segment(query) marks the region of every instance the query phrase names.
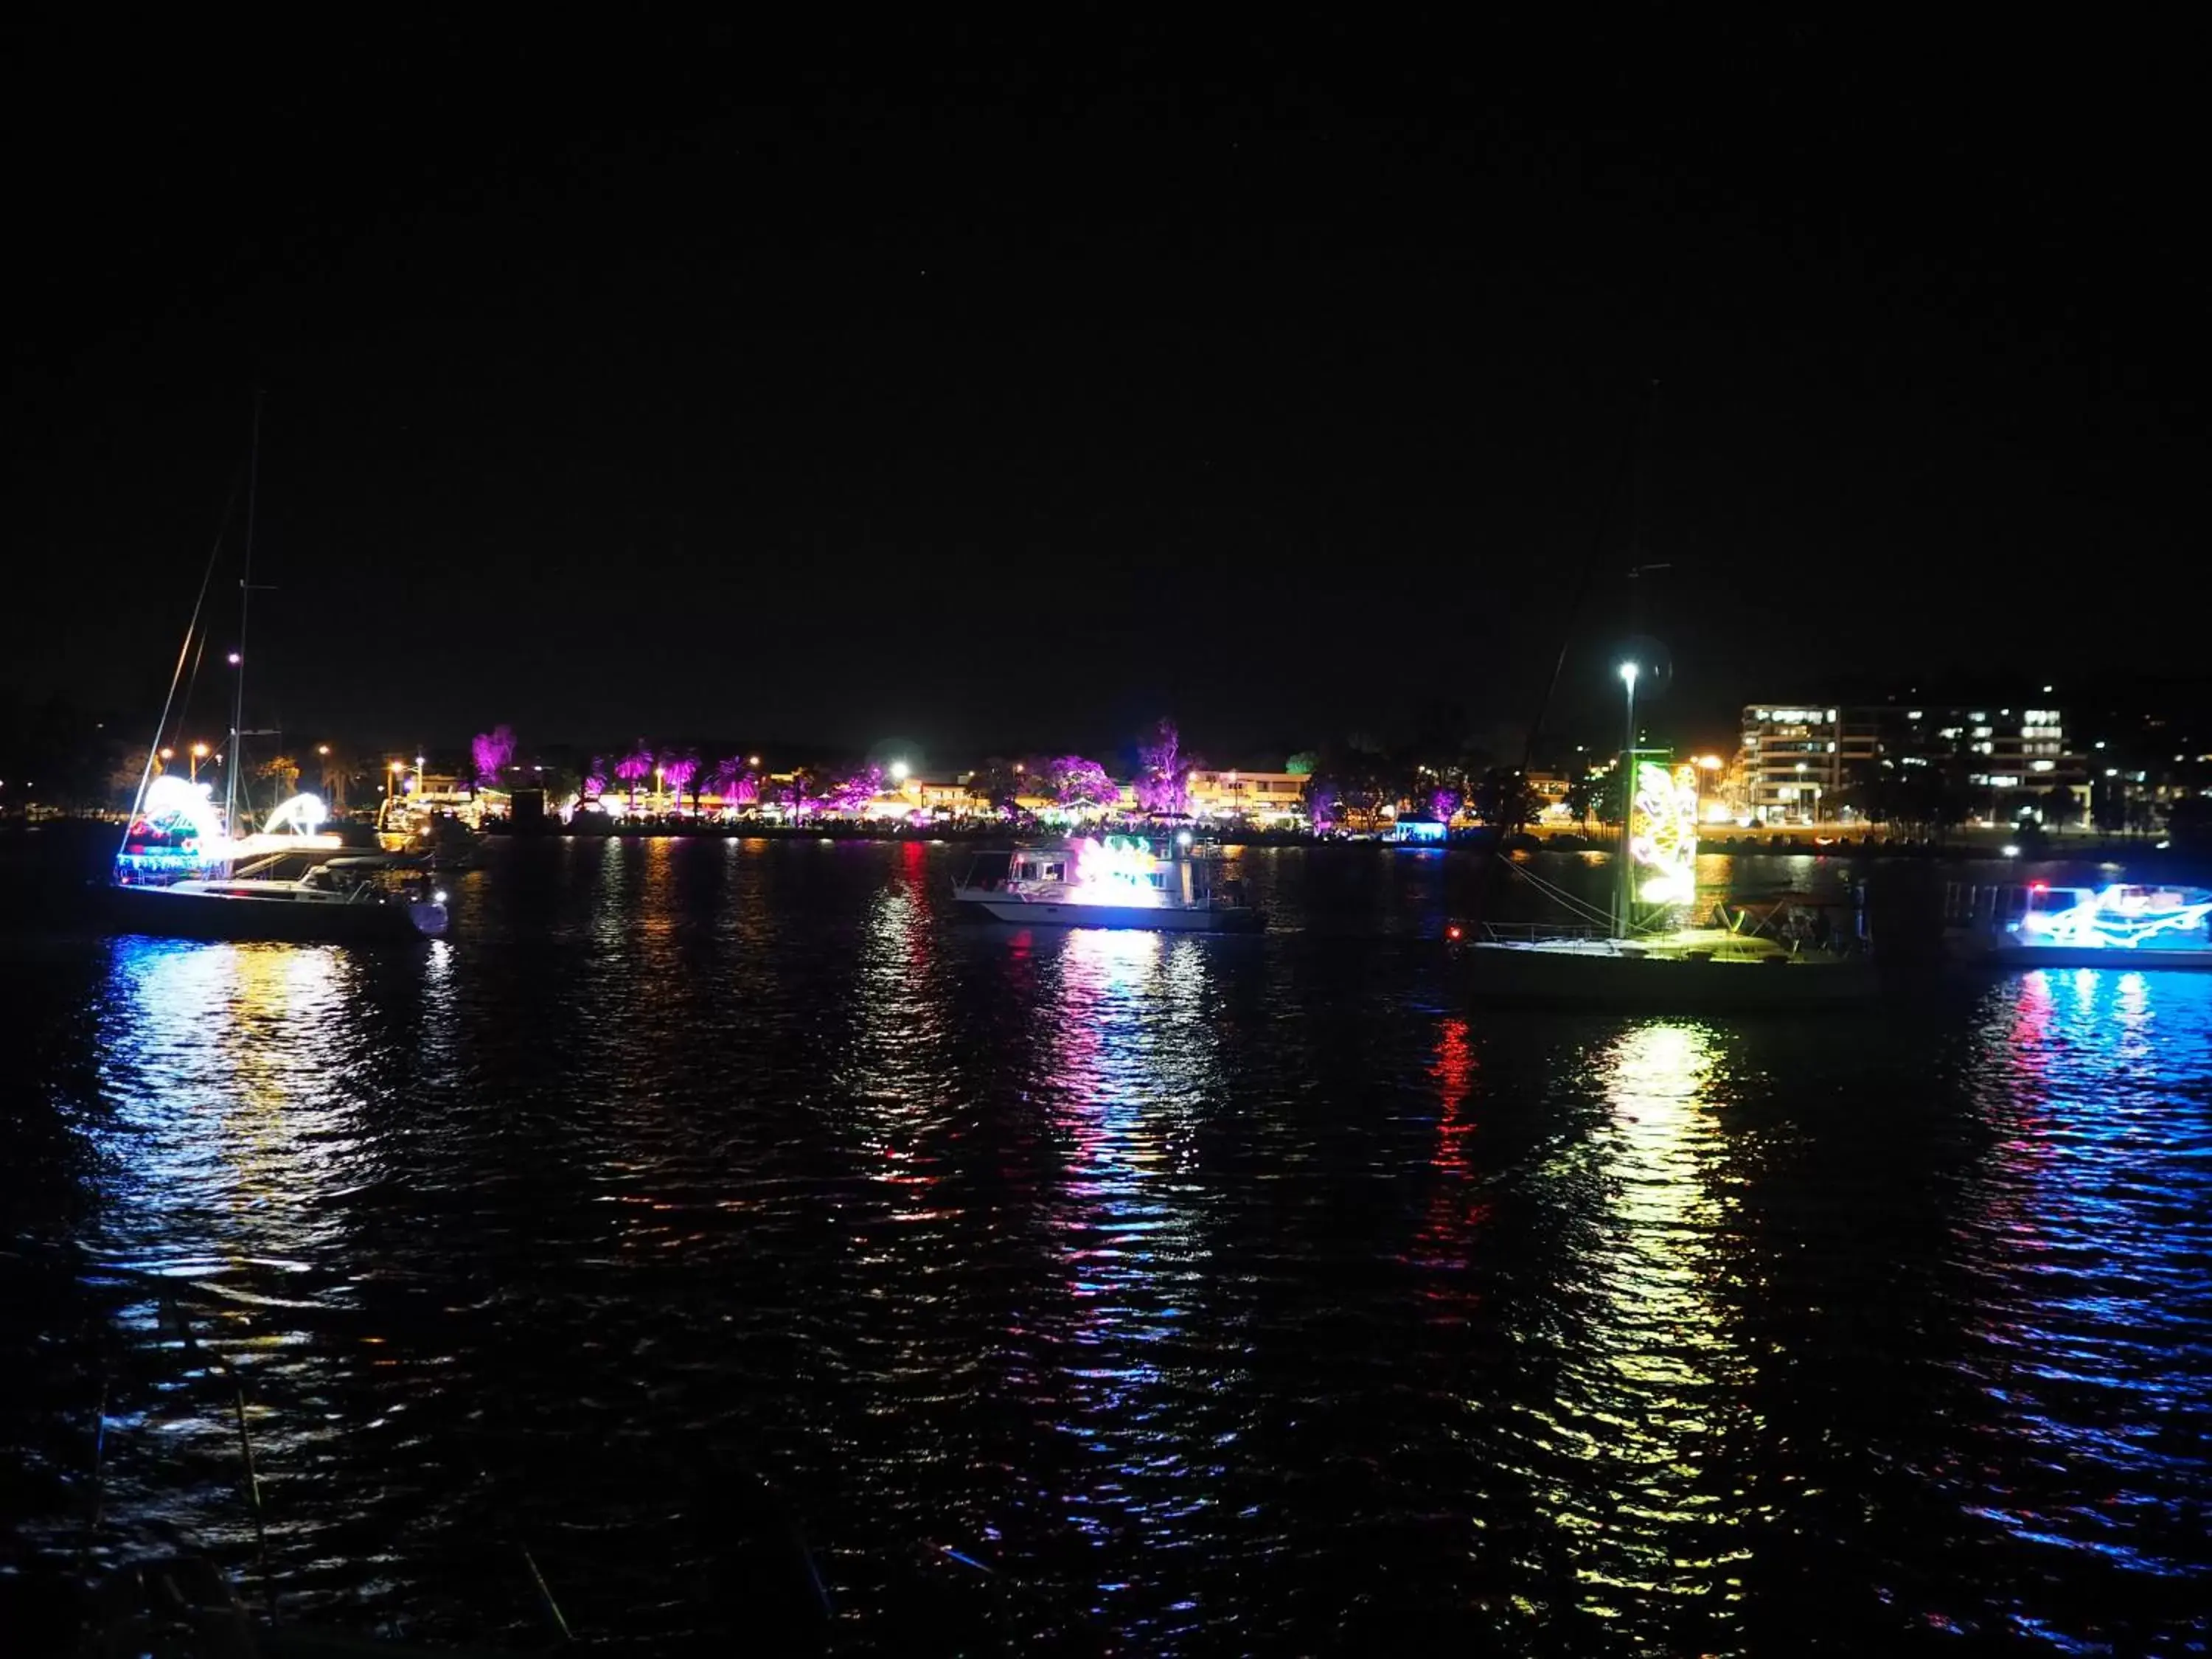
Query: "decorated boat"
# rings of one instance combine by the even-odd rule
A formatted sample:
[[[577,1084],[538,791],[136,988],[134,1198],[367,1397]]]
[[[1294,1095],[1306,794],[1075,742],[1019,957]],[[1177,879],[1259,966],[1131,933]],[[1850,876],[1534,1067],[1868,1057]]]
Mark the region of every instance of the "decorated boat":
[[[1109,835],[1076,837],[1055,846],[1025,846],[979,855],[953,888],[954,901],[972,913],[994,921],[1033,926],[1123,928],[1182,932],[1256,931],[1264,925],[1264,917],[1246,901],[1241,881],[1217,878],[1212,850],[1194,846],[1188,830],[1171,836]]]
[[[1565,916],[1559,923],[1453,925],[1447,937],[1461,957],[1468,992],[1474,1000],[1596,1006],[1644,1012],[1723,1012],[1823,1007],[1867,1001],[1880,991],[1859,904],[1829,904],[1805,894],[1779,895],[1762,907],[1731,912],[1717,907],[1699,924],[1689,921],[1696,901],[1698,779],[1691,766],[1673,767],[1625,744],[1620,762],[1635,784],[1616,856],[1614,904],[1603,912],[1515,863],[1503,863]],[[1632,664],[1621,672],[1632,693],[1636,677]]]
[[[2035,883],[1988,885],[1955,884],[1946,894],[1946,946],[1958,960],[1997,968],[2124,967],[2137,969],[2212,971],[2212,890],[2171,884],[2113,883],[2095,886]]]
[[[208,643],[204,606],[222,550],[220,538],[210,557],[103,899],[110,922],[122,931],[198,939],[359,942],[436,937],[446,931],[446,897],[427,872],[399,871],[371,859],[349,856],[341,838],[324,832],[326,811],[319,797],[301,793],[276,804],[261,830],[237,834],[246,807],[240,790],[244,767],[245,637],[252,582],[253,483],[249,483],[236,649],[228,653],[233,672],[229,735],[221,757],[225,799],[218,808],[209,783],[161,771],[161,760],[188,665],[197,663]],[[254,453],[258,461],[258,408],[256,404]]]

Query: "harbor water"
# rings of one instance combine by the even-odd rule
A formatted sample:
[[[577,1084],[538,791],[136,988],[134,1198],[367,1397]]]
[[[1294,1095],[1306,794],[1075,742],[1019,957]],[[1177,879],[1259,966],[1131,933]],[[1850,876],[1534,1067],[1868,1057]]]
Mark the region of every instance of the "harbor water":
[[[788,1571],[802,1536],[822,1578],[834,1652],[1372,1653],[1440,1634],[1464,1650],[1570,1655],[2203,1652],[2212,1627],[2212,977],[2094,969],[1956,981],[1871,1011],[1732,1021],[1482,1010],[1459,996],[1443,931],[1483,878],[1475,860],[1363,847],[1251,849],[1237,860],[1270,927],[1252,938],[1020,930],[952,917],[957,846],[665,839],[496,844],[452,886],[451,937],[397,951],[112,939],[46,922],[0,935],[11,1036],[0,1138],[12,1418],[9,1572],[79,1551],[204,1550],[289,1616],[437,1639],[538,1640],[547,1628],[524,1551],[578,1632],[620,1651],[669,1651],[732,1626],[798,1629],[813,1588]],[[1709,885],[1842,884],[1832,865],[1706,860]],[[258,1542],[219,1355],[243,1380],[266,1543]],[[1602,867],[1561,855],[1551,876],[1602,891]]]

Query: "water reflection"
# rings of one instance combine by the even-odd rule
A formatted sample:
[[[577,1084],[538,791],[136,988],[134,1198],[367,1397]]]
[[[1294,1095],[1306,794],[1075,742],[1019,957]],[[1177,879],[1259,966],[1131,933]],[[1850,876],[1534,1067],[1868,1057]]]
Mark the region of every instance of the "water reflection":
[[[97,1088],[112,1111],[97,1139],[107,1174],[103,1225],[108,1243],[133,1266],[201,1272],[219,1262],[304,1257],[328,1242],[334,1222],[323,1201],[332,1187],[359,1176],[352,1166],[362,1150],[348,1080],[360,1058],[358,1030],[348,1015],[351,960],[340,947],[211,944],[132,939],[116,940],[109,987],[103,1003]]]
[[[1708,1477],[1729,1420],[1736,1359],[1711,1289],[1722,1220],[1712,1183],[1719,1135],[1713,1089],[1721,1069],[1721,1046],[1711,1030],[1698,1024],[1653,1023],[1632,1027],[1613,1041],[1597,1063],[1608,1117],[1595,1138],[1607,1195],[1594,1259],[1589,1317],[1576,1368],[1577,1411],[1553,1423],[1578,1468],[1553,1494],[1586,1614],[1664,1628],[1694,1601],[1702,1620],[1722,1620],[1741,1590],[1726,1581],[1726,1564],[1745,1553],[1730,1547],[1725,1533],[1741,1519]]]
[[[935,1144],[955,1115],[957,1092],[948,990],[941,969],[941,927],[929,903],[925,847],[911,841],[890,849],[891,869],[870,903],[862,929],[853,1003],[855,1025],[852,1054],[842,1079],[855,1109],[856,1148],[865,1177],[883,1188],[894,1204],[890,1219],[909,1225],[945,1220],[951,1213],[933,1208],[930,1196],[945,1148]]]
[[[1164,1606],[1172,1553],[1197,1545],[1217,1455],[1194,1408],[1207,1389],[1224,1386],[1220,1333],[1197,1328],[1211,1255],[1198,1224],[1194,1125],[1219,1085],[1212,1034],[1203,1007],[1208,970],[1205,942],[1139,932],[1075,930],[1062,946],[1041,1098],[1066,1149],[1066,1176],[1052,1219],[1070,1300],[1056,1359],[1062,1378],[1056,1430],[1079,1450],[1060,1498],[1066,1524],[1095,1550],[1111,1551],[1116,1565],[1091,1613],[1152,1641],[1198,1616],[1193,1605]]]
[[[44,1188],[82,1182],[81,1202],[30,1206],[85,1255],[115,1255],[213,1289],[204,1333],[250,1372],[281,1583],[447,1618],[427,1634],[497,1642],[507,1586],[473,1571],[492,1549],[532,1541],[580,1628],[650,1652],[721,1565],[710,1542],[678,1560],[654,1517],[715,1514],[720,1447],[776,1479],[849,1609],[841,1651],[991,1650],[933,1620],[920,1543],[949,1541],[1000,1567],[993,1635],[1139,1652],[1413,1651],[1417,1632],[1554,1653],[1881,1652],[1934,1627],[2125,1652],[2202,1645],[2212,1258],[2212,981],[2112,970],[2027,975],[1843,1038],[1779,1021],[1705,1025],[1468,1010],[1419,939],[1426,861],[1283,849],[1255,860],[1275,927],[1249,941],[948,927],[943,893],[964,854],[905,846],[574,844],[516,848],[476,876],[450,943],[403,955],[118,941],[71,959],[94,989],[31,1017],[21,1098],[92,1150],[38,1165]],[[202,1393],[117,1432],[110,1511],[250,1559],[225,1406]],[[97,1375],[56,1382],[48,1465],[76,1469]]]
[[[1961,1364],[1982,1394],[1980,1453],[1961,1498],[1968,1512],[1992,1524],[2031,1561],[2089,1550],[2116,1576],[2110,1594],[2170,1617],[2182,1613],[2203,1538],[2196,1456],[2212,1425],[2212,1386],[2197,1345],[2212,1308],[2212,1179],[2203,1056],[2212,1052],[2212,984],[2193,975],[2084,969],[2027,973],[1990,992],[1972,1048],[1969,1076],[1997,1148],[1962,1243],[1982,1304]],[[2031,1588],[2045,1571],[2023,1579],[2020,1601],[1992,1611],[2024,1634],[2081,1637],[2086,1609]],[[2175,1101],[2193,1100],[2194,1118],[2177,1122]]]

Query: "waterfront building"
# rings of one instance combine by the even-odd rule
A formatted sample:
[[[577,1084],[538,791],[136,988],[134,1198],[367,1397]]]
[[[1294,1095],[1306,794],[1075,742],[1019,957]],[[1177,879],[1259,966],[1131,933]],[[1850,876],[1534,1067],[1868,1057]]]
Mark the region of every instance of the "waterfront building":
[[[1287,772],[1232,769],[1196,770],[1190,774],[1188,787],[1193,816],[1243,819],[1260,824],[1283,823],[1303,816],[1306,776]]]
[[[1832,706],[1776,703],[1747,704],[1743,712],[1740,766],[1742,814],[1756,823],[1817,823],[1825,803],[1842,794],[1846,780],[1880,756],[1878,728],[1870,711]]]
[[[2030,704],[1815,705],[1765,702],[1745,706],[1736,766],[1741,817],[1762,824],[1808,824],[1828,821],[1842,799],[1863,794],[1881,772],[1909,768],[1929,768],[1954,792],[1966,816],[2005,823],[2029,811],[2057,827],[2079,824],[2087,811],[2091,770],[2089,759],[2069,750],[2064,711],[2051,704],[2046,687],[2042,702]],[[2062,789],[2071,797],[2071,805],[2054,805]]]

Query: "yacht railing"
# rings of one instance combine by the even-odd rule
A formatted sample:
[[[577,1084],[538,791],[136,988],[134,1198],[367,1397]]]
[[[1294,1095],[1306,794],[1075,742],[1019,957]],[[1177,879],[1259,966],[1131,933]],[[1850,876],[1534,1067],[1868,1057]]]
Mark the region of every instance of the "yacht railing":
[[[1599,939],[1608,937],[1609,929],[1595,924],[1573,924],[1486,921],[1481,924],[1486,938],[1492,943],[1527,943]]]

